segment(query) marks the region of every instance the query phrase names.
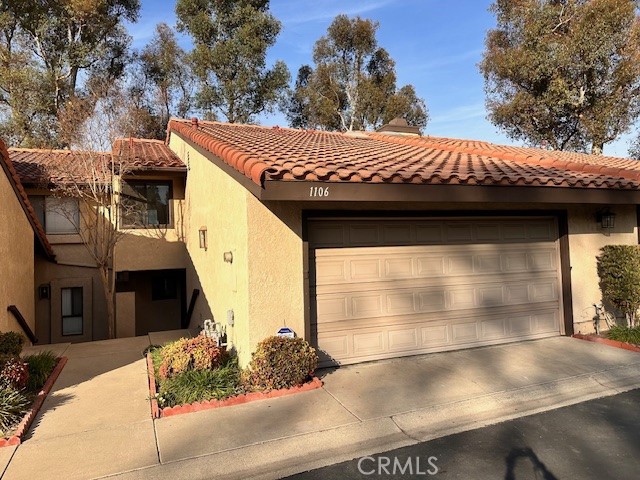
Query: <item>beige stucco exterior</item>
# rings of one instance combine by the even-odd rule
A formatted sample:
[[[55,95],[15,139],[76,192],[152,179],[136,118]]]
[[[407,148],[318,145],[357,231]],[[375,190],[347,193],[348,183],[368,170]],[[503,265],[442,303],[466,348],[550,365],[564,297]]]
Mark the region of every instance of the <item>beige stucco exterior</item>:
[[[249,241],[248,208],[250,193],[210,162],[205,156],[186,144],[176,135],[171,135],[170,147],[190,166],[186,184],[185,207],[185,238],[188,257],[187,280],[187,299],[194,289],[200,289],[200,294],[191,319],[190,327],[195,330],[209,318],[226,326],[228,339],[237,351],[241,361],[246,362],[251,352],[249,309]],[[199,233],[200,228],[206,228],[207,248],[200,248]],[[227,324],[227,311],[233,311],[234,318],[233,327]],[[233,256],[232,264],[224,261],[224,252],[231,252]]]
[[[124,235],[117,242],[113,267],[117,271],[136,271],[185,268],[186,256],[183,221],[185,204],[184,197],[185,180],[183,175],[141,175],[131,178],[135,180],[168,180],[172,182],[172,188],[173,198],[171,202],[171,212],[172,224],[168,227],[127,229],[123,227],[119,228]]]
[[[13,316],[6,310],[9,305],[15,305],[19,310],[32,330],[35,331],[34,278],[34,231],[18,198],[3,169],[0,168],[0,316],[0,331],[14,331],[23,333]]]
[[[568,211],[568,220],[573,306],[574,327],[575,333],[592,333],[594,329],[595,303],[601,303],[602,299],[597,271],[597,263],[596,258],[600,253],[601,248],[607,245],[624,244],[633,245],[638,243],[638,230],[636,214],[636,207],[632,205],[626,206],[622,205],[614,207],[615,215],[615,228],[609,232],[603,232],[595,220],[596,213],[599,208],[592,206],[579,206],[571,207]]]

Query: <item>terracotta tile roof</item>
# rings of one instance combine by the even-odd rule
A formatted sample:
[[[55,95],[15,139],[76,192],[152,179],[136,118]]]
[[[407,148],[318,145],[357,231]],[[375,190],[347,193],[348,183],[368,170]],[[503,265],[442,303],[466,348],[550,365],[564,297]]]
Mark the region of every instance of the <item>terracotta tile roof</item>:
[[[27,149],[15,148],[10,148],[9,153],[24,185],[42,185],[62,183],[69,180],[78,182],[82,182],[90,172],[94,174],[106,170],[112,157],[112,152],[86,152],[66,150]],[[128,169],[136,171],[150,170],[175,171],[186,171],[186,166],[162,141],[156,140],[134,139],[119,139],[114,142],[113,153],[116,157],[124,159]]]
[[[118,139],[114,142],[113,151],[114,155],[121,155],[125,158],[131,159],[133,169],[138,170],[173,170],[186,171],[186,166],[178,156],[166,146],[165,141],[133,138]]]
[[[110,153],[80,152],[65,150],[57,150],[10,148],[9,153],[13,163],[23,184],[31,186],[44,186],[72,181],[81,182],[85,179],[92,164],[96,164],[97,170],[102,170],[101,165],[105,165],[111,158]]]
[[[175,132],[217,156],[258,185],[262,185],[266,181],[313,181],[336,182],[389,183],[563,187],[617,189],[638,189],[640,185],[640,169],[633,168],[632,161],[575,154],[562,154],[541,150],[493,145],[487,142],[371,133],[357,135],[199,121],[197,127],[190,121],[172,119],[169,125],[169,134]]]
[[[22,206],[34,231],[36,238],[42,247],[47,257],[51,260],[55,260],[55,255],[42,226],[39,221],[35,212],[22,185],[18,174],[11,160],[6,146],[4,142],[0,139],[0,163]]]

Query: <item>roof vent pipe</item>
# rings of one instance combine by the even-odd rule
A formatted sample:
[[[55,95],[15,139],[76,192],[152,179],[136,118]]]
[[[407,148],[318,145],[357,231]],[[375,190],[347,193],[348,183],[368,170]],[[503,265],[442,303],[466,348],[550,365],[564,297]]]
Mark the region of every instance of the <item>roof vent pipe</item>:
[[[420,136],[420,128],[415,126],[410,126],[406,120],[398,117],[390,121],[389,123],[382,126],[376,130],[377,132],[384,133],[401,135]]]

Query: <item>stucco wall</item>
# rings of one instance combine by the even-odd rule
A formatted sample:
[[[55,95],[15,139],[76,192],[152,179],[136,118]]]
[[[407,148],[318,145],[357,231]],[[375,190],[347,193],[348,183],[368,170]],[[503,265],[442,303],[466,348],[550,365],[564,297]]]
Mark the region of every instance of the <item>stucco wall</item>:
[[[576,333],[589,333],[594,331],[593,319],[595,312],[593,305],[602,301],[597,272],[597,264],[596,257],[600,254],[600,250],[604,245],[623,244],[634,245],[638,243],[636,211],[634,206],[617,206],[611,210],[615,212],[615,228],[607,234],[601,230],[595,219],[597,207],[584,206],[580,207],[571,207],[568,211],[568,218],[573,304],[574,328]]]
[[[8,305],[16,305],[31,328],[35,331],[34,278],[34,233],[25,213],[3,169],[0,167],[0,331],[16,331],[22,333],[22,330],[7,309]]]
[[[207,319],[212,319],[226,326],[229,343],[237,350],[240,360],[245,365],[248,361],[252,350],[249,317],[248,240],[249,236],[247,215],[248,192],[234,180],[223,172],[201,153],[187,144],[176,134],[171,134],[170,148],[180,156],[189,167],[186,185],[185,204],[185,237],[188,257],[187,266],[187,303],[195,287],[201,291],[192,316],[190,327],[195,330]],[[199,230],[202,226],[207,228],[207,250],[199,247]],[[227,326],[227,310],[234,310],[234,326]],[[224,262],[224,252],[233,252],[233,263]]]
[[[292,328],[300,336],[308,339],[308,332],[305,332],[302,221],[301,209],[295,204],[275,203],[264,205],[251,195],[248,202],[249,251],[249,317],[251,321],[250,338],[252,346],[267,337],[275,334],[278,328],[285,326]]]
[[[132,178],[138,180],[167,180],[172,181],[172,217],[173,223],[170,228],[161,227],[157,228],[151,228],[121,229],[124,234],[117,242],[114,262],[116,271],[134,271],[184,268],[186,264],[186,252],[184,242],[184,233],[185,181],[183,176],[173,176],[145,175]]]

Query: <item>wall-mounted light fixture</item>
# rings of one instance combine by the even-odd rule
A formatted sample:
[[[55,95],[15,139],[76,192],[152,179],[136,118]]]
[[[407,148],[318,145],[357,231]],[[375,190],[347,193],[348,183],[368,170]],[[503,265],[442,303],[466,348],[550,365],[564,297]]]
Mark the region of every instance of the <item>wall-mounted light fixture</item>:
[[[232,251],[227,251],[229,252],[224,252],[223,257],[224,262],[232,264],[233,262],[233,255]]]
[[[207,248],[207,228],[206,226],[202,226],[199,230],[199,247],[205,250],[206,252]]]
[[[50,285],[48,284],[43,284],[38,287],[38,293],[39,299],[49,299],[50,297]]]
[[[612,230],[615,226],[615,214],[610,211],[608,207],[600,210],[596,213],[596,220],[600,226],[604,230]]]

